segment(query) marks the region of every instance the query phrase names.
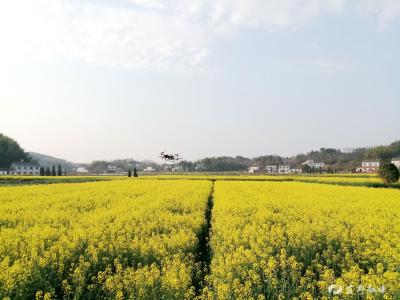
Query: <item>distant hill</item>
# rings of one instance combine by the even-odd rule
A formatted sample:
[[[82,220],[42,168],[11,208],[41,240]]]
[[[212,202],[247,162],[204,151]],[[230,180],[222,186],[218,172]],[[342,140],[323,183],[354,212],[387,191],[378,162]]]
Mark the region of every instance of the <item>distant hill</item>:
[[[28,152],[29,155],[32,159],[33,160],[38,162],[41,166],[46,167],[57,166],[60,164],[63,169],[71,170],[77,168],[77,165],[64,159],[52,157],[52,156],[42,154],[34,152]]]

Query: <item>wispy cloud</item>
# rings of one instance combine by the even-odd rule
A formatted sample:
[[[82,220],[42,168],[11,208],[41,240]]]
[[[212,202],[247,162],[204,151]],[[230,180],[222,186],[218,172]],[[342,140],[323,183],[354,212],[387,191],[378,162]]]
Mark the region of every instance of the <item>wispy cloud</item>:
[[[348,0],[245,0],[178,0],[172,1],[150,0],[120,0],[110,1],[90,0],[86,1],[70,0],[13,0],[0,3],[0,29],[2,56],[13,55],[17,52],[35,52],[45,57],[52,56],[126,69],[160,69],[173,67],[201,65],[211,52],[210,43],[213,39],[235,35],[242,28],[263,28],[267,30],[281,30],[298,26],[323,13],[339,13],[346,7]],[[364,0],[359,6],[363,12],[377,15],[380,29],[385,29],[400,13],[400,0]]]
[[[349,62],[344,61],[336,58],[331,58],[321,57],[316,59],[306,60],[299,60],[287,62],[287,63],[282,65],[280,69],[281,71],[291,73],[301,73],[310,72],[314,73],[316,72],[328,75],[330,75],[347,72],[358,71],[359,67]]]
[[[346,72],[353,71],[357,68],[351,64],[336,60],[323,58],[315,59],[312,63],[313,66],[324,73],[333,74],[340,72]]]

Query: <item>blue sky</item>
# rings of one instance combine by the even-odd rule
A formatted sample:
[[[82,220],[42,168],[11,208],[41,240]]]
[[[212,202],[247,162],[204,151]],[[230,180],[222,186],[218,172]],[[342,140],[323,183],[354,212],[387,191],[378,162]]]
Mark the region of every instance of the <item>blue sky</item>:
[[[16,0],[0,3],[0,131],[18,140],[26,150],[39,152],[79,162],[128,157],[140,159],[155,159],[160,151],[180,152],[188,159],[219,155],[236,155],[253,156],[265,154],[289,155],[323,147],[352,147],[386,144],[400,138],[399,112],[400,108],[400,0],[326,0],[257,0],[241,1],[215,0],[171,1],[147,0],[90,1],[64,0]]]

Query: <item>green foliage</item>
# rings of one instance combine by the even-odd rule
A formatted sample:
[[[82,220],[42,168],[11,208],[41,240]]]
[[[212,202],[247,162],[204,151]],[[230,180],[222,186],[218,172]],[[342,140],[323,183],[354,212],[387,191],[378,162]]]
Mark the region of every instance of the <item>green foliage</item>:
[[[22,161],[30,161],[30,159],[28,155],[19,145],[16,141],[2,134],[0,134],[0,168],[9,168],[13,162]]]
[[[391,183],[398,182],[399,180],[400,175],[399,170],[394,164],[390,163],[391,164],[383,164],[379,169],[379,176],[387,183]]]
[[[249,165],[250,160],[243,161],[243,158],[239,157],[234,158],[232,157],[227,157],[223,156],[225,157],[218,157],[206,158],[200,161],[200,163],[203,167],[204,172],[205,171],[219,172],[228,171],[237,171],[246,170],[250,164]]]
[[[388,146],[380,146],[368,149],[365,154],[365,158],[371,158],[373,159],[378,158],[382,160],[390,160],[391,158],[399,156],[400,152],[400,141],[395,141],[397,142],[394,142]]]
[[[132,176],[131,171],[131,169],[129,167],[128,173],[128,177],[131,177]]]
[[[89,172],[96,173],[101,173],[105,170],[107,169],[109,162],[105,161],[94,161],[89,165],[87,167],[89,171]]]
[[[178,166],[182,167],[182,170],[187,171],[195,171],[196,164],[194,162],[183,160],[178,163]]]
[[[56,172],[54,164],[52,167],[52,170],[51,174],[52,176],[56,176]]]
[[[134,177],[138,177],[138,175],[136,167],[134,167]]]

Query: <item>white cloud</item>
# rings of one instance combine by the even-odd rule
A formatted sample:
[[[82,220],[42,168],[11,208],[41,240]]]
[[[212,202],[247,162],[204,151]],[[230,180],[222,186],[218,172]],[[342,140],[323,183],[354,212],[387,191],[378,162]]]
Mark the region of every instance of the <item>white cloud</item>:
[[[355,70],[355,67],[351,64],[336,60],[323,58],[315,59],[312,63],[312,65],[321,71],[325,73],[332,74],[334,74],[338,72],[346,72]]]
[[[243,28],[263,28],[267,30],[279,30],[296,27],[323,13],[339,13],[346,7],[348,0],[189,0],[162,1],[158,0],[116,0],[112,1],[96,0],[79,1],[75,0],[9,0],[0,4],[0,54],[3,58],[27,55],[46,57],[59,57],[125,69],[160,69],[174,67],[198,65],[203,63],[211,51],[209,42],[218,37],[232,36]],[[377,15],[380,28],[385,29],[400,13],[400,0],[363,0],[360,5],[363,12]]]

